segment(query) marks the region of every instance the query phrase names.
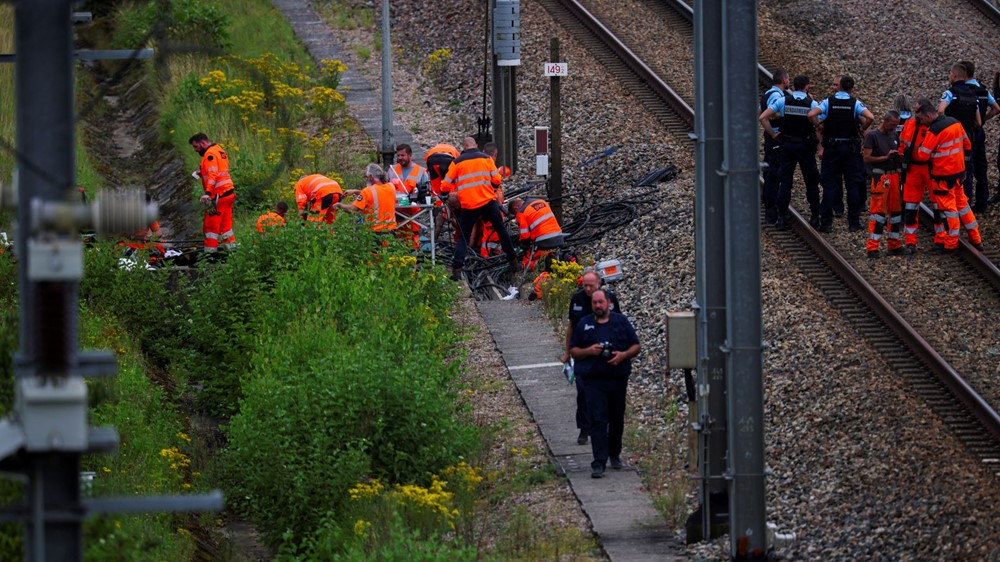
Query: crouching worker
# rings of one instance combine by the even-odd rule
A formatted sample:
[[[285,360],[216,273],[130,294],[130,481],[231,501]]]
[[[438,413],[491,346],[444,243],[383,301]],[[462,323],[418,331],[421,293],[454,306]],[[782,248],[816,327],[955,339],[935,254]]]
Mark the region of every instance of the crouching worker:
[[[256,229],[258,233],[264,234],[277,228],[285,226],[285,221],[284,217],[288,209],[287,203],[283,201],[279,201],[275,206],[273,210],[259,216],[256,222]]]
[[[585,391],[590,425],[589,429],[593,453],[592,478],[602,478],[609,460],[613,469],[622,469],[621,453],[628,379],[631,372],[631,360],[640,352],[640,343],[633,327],[624,315],[610,310],[610,302],[604,290],[595,290],[592,296],[593,313],[582,318],[573,331],[570,353],[575,360],[575,372],[577,377],[582,380]]]
[[[564,239],[564,235],[549,205],[545,200],[537,198],[530,198],[523,200],[514,198],[508,202],[508,212],[516,217],[519,229],[519,241],[526,252],[521,265],[526,269],[534,268],[538,260],[548,255],[548,251],[562,246]]]

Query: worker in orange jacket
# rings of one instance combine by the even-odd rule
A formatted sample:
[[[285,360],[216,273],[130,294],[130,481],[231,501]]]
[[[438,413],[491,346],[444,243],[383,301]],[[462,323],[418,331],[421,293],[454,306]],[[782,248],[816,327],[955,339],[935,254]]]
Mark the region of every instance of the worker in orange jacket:
[[[299,215],[304,221],[331,224],[336,216],[336,204],[342,200],[344,193],[338,182],[326,176],[319,174],[300,176],[295,186],[295,197]]]
[[[382,168],[377,164],[372,163],[367,166],[365,173],[366,187],[360,190],[347,190],[346,194],[356,196],[354,201],[349,203],[342,202],[337,204],[338,207],[353,213],[362,213],[367,221],[376,233],[393,233],[396,229],[396,221],[395,208],[396,200],[394,187],[390,184]]]
[[[923,143],[928,128],[921,124],[915,116],[907,120],[900,134],[898,151],[902,158],[903,173],[905,174],[902,197],[903,201],[903,220],[904,242],[903,253],[909,256],[916,253],[919,207],[925,193],[934,190],[929,171],[930,162],[929,155],[916,149]],[[941,213],[932,201],[934,212],[935,234],[934,241],[943,247],[945,232]],[[929,99],[919,99],[915,105],[915,112],[919,112],[920,107],[932,105]]]
[[[228,155],[220,146],[211,142],[206,134],[200,132],[189,138],[189,144],[202,157],[198,174],[202,182],[204,193],[200,198],[202,204],[209,205],[203,221],[204,243],[204,252],[209,253],[217,252],[219,248],[232,249],[236,247],[236,240],[232,222],[232,215],[235,198],[235,188],[230,175]]]
[[[436,197],[442,196],[441,184],[451,165],[460,155],[458,150],[454,146],[447,144],[437,144],[425,153],[425,162],[431,189],[431,193]],[[440,206],[440,202],[435,203]]]
[[[962,183],[966,173],[966,164],[971,148],[971,142],[958,119],[938,114],[936,108],[921,106],[917,116],[921,123],[928,127],[928,131],[918,150],[930,159],[930,174],[933,184],[932,197],[944,218],[946,231],[944,235],[944,253],[953,253],[957,250],[960,224],[964,224],[972,244],[978,248],[983,246],[977,223],[966,198]]]
[[[478,246],[480,249],[480,255],[485,258],[496,256],[501,254],[501,247],[498,234],[490,222],[481,223],[480,235],[478,239]]]
[[[900,119],[899,112],[890,109],[885,114],[879,127],[871,130],[867,133],[862,144],[862,158],[868,169],[870,201],[870,212],[866,248],[869,258],[876,258],[880,256],[881,239],[887,229],[887,247],[889,255],[902,255],[900,227],[902,218],[901,197],[899,179],[901,161],[895,131]]]
[[[519,228],[519,240],[524,248],[531,249],[525,254],[522,265],[529,269],[534,268],[538,260],[548,255],[549,250],[562,246],[564,239],[564,235],[549,205],[545,200],[538,198],[529,198],[522,200],[516,198],[508,201],[508,212],[514,215]]]
[[[512,269],[516,270],[520,268],[512,242],[509,235],[504,227],[500,209],[496,199],[496,189],[501,183],[500,175],[492,159],[478,149],[474,138],[466,137],[462,143],[463,152],[451,165],[441,185],[442,192],[449,193],[449,203],[461,208],[459,219],[459,239],[456,246],[452,266],[452,278],[456,280],[460,279],[470,235],[477,220],[482,217],[492,223],[500,238],[500,243]]]
[[[283,201],[278,201],[273,210],[259,216],[256,222],[256,228],[257,232],[263,234],[276,228],[285,226],[285,221],[284,217],[288,209],[287,203]]]
[[[396,146],[396,163],[389,168],[388,174],[398,193],[404,192],[411,202],[423,202],[415,200],[422,193],[428,193],[430,181],[426,169],[412,160],[412,147],[404,143]],[[409,231],[414,249],[419,248],[419,239],[420,225],[414,221],[410,221],[398,229]],[[403,215],[414,216],[422,211],[418,208],[400,210]]]

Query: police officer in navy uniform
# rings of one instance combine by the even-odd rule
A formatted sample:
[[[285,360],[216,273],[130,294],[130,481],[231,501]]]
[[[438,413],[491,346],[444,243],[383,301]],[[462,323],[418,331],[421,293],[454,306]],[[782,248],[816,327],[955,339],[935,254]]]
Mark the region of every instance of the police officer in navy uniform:
[[[768,165],[765,175],[763,199],[765,207],[765,222],[769,224],[775,224],[778,219],[776,199],[780,181],[779,177],[780,169],[780,153],[779,142],[766,134],[764,140],[764,162]],[[784,97],[785,91],[789,85],[789,73],[783,69],[777,69],[772,76],[772,86],[761,95],[760,102],[760,111],[764,112],[773,101]],[[775,132],[780,131],[782,125],[780,116],[775,115],[770,124]]]
[[[572,340],[574,328],[583,317],[592,314],[592,296],[594,292],[601,288],[602,279],[596,271],[590,270],[584,272],[581,278],[581,288],[571,296],[569,305],[568,322],[565,344],[567,349],[562,358],[562,363],[567,363],[570,357],[569,351]],[[580,445],[586,445],[590,432],[590,423],[587,411],[586,393],[580,377],[575,377],[575,383],[577,391],[576,408],[576,424],[579,432],[576,442]],[[619,303],[615,295],[609,290],[605,290],[612,311],[621,312]]]
[[[819,105],[808,93],[809,78],[800,74],[793,81],[793,92],[786,91],[782,97],[775,97],[771,104],[758,116],[767,138],[770,137],[780,143],[779,185],[775,199],[778,215],[776,226],[778,230],[786,230],[790,226],[789,208],[796,163],[800,167],[806,188],[806,197],[811,211],[810,224],[815,228],[819,228],[819,174],[816,163],[816,152],[817,142],[814,127],[808,118],[809,111]],[[783,128],[780,132],[773,129],[770,118],[776,115],[781,118]]]
[[[948,77],[950,84],[949,88],[943,92],[937,108],[938,113],[957,119],[962,125],[974,148],[977,131],[982,127],[976,91],[967,82],[969,76],[966,67],[960,63],[955,63],[949,71]],[[974,185],[971,161],[966,159],[966,172],[963,185],[966,198],[970,201],[975,201]]]
[[[989,198],[988,165],[986,151],[986,136],[984,128],[986,122],[1000,113],[1000,106],[988,89],[975,79],[975,65],[973,61],[964,60],[959,62],[966,70],[968,78],[965,83],[971,87],[977,99],[981,125],[975,129],[975,136],[970,138],[972,145],[972,172],[975,182],[975,198],[969,197],[973,204],[972,208],[973,212],[978,213],[985,211]]]
[[[593,456],[592,467],[592,478],[602,478],[609,460],[613,469],[622,469],[621,453],[628,378],[631,372],[631,359],[637,355],[641,348],[638,338],[632,325],[624,315],[610,310],[610,302],[604,290],[596,290],[592,296],[593,313],[582,318],[574,330],[569,354],[577,361],[575,369],[586,390]]]
[[[820,232],[832,232],[833,213],[836,202],[842,198],[842,188],[846,183],[847,199],[847,216],[850,231],[861,230],[860,215],[865,197],[865,170],[860,148],[862,136],[874,120],[874,116],[861,101],[851,95],[854,85],[853,77],[842,75],[839,82],[839,90],[810,111],[808,115],[814,126],[822,125],[820,137],[821,145],[818,154],[821,160],[820,181],[824,189],[820,206]]]

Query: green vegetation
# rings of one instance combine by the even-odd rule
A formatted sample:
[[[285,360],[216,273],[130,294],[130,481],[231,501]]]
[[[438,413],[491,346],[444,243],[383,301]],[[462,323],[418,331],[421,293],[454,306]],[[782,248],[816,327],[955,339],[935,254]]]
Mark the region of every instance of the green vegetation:
[[[15,109],[14,64],[0,64],[0,140],[11,146],[15,146],[15,122],[16,118]],[[0,3],[0,52],[9,53],[14,52],[14,12],[13,5],[9,3]],[[5,183],[9,181],[13,170],[13,155],[7,150],[0,147],[0,183]]]

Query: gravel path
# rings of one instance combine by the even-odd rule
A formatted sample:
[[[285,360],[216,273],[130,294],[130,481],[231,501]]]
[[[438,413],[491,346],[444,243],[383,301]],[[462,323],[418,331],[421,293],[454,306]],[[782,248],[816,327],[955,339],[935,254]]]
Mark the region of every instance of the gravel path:
[[[765,234],[763,241],[764,336],[770,346],[765,355],[768,463],[774,474],[768,481],[769,518],[798,534],[799,540],[783,554],[791,559],[997,559],[1000,554],[994,538],[1000,535],[1000,497],[995,480],[982,470],[920,402],[912,398],[886,365]],[[593,202],[622,197],[641,191],[627,186],[647,172],[672,162],[682,170],[679,179],[666,186],[636,222],[610,234],[589,252],[596,258],[618,257],[625,266],[626,278],[616,288],[643,341],[645,350],[630,386],[631,425],[659,436],[634,453],[643,463],[678,462],[685,441],[684,412],[665,420],[665,409],[684,388],[679,373],[664,373],[664,312],[689,306],[694,296],[693,165],[689,140],[670,135],[533,1],[524,0],[522,10],[522,66],[518,74],[520,145],[529,148],[531,126],[548,122],[548,82],[539,75],[553,36],[560,38],[564,59],[570,62],[570,76],[562,81],[565,173],[571,195],[566,204],[568,215]],[[886,28],[901,36],[908,12],[921,12],[929,23],[939,13],[932,0],[888,6],[876,15],[867,3],[840,0],[823,3],[794,0],[762,0],[762,54],[825,85],[841,65],[859,78],[858,94],[878,112],[886,108],[897,86],[886,85],[884,93],[873,88],[874,78],[889,75],[911,78],[915,73],[905,57],[898,59],[899,71],[886,72],[884,58],[826,50],[837,27],[846,25],[859,44],[875,44],[887,54],[902,38],[884,38]],[[418,86],[397,96],[403,122],[419,122],[418,142],[428,146],[468,134],[481,108],[482,33],[462,34],[457,29],[482,29],[481,14],[454,0],[427,6],[408,2],[396,16],[397,48],[413,69],[433,49],[449,45],[454,51],[440,87]],[[907,276],[886,265],[870,274],[892,288],[907,280],[909,298],[924,298],[921,289],[939,286],[938,264],[922,253]],[[690,46],[643,32],[651,46],[632,47],[657,58],[656,64],[690,59]],[[943,333],[961,334],[970,349],[987,349],[991,334],[991,301],[975,314],[982,319],[974,338],[966,325],[952,324]],[[619,15],[623,22],[644,20],[641,1],[591,2]],[[950,58],[944,53],[922,81],[937,97]],[[862,260],[861,239],[839,231],[830,238],[854,260]],[[576,164],[614,144],[623,146],[617,153],[583,169]],[[692,558],[718,558],[722,550],[716,544],[689,547]],[[793,34],[786,19],[794,16],[804,30]],[[969,364],[997,365],[980,355]],[[964,299],[946,300],[952,314]],[[811,63],[818,51],[830,63]],[[371,76],[378,77],[378,65],[369,61]],[[839,14],[834,8],[854,11],[858,16]],[[522,169],[518,179],[528,178],[532,170]],[[960,17],[981,18],[958,9]],[[770,15],[782,8],[781,22]],[[519,162],[531,162],[526,149]],[[986,53],[969,55],[985,61]]]

